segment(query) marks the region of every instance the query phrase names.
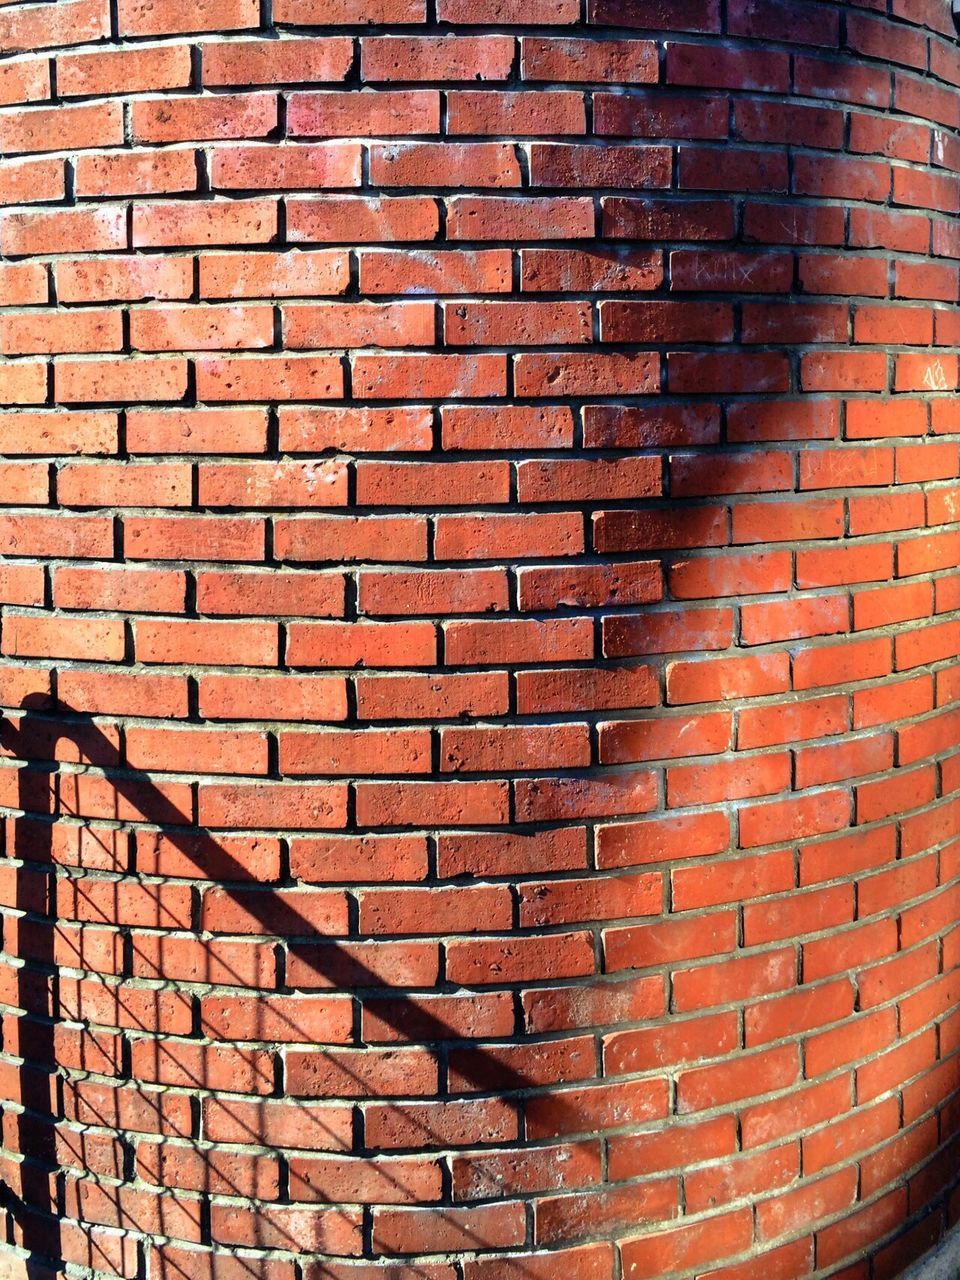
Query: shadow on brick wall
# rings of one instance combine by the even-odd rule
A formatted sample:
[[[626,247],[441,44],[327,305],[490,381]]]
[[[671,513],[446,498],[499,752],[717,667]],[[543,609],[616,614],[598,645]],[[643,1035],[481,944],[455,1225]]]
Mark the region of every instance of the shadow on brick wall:
[[[119,747],[88,715],[58,702],[54,719],[47,696],[32,695],[24,701],[18,723],[0,721],[0,750],[26,763],[18,772],[18,807],[26,816],[9,821],[2,900],[23,915],[6,918],[5,953],[23,963],[7,970],[16,985],[4,999],[23,1010],[23,1017],[7,1017],[3,1038],[4,1054],[20,1059],[20,1066],[0,1065],[5,1097],[19,1102],[19,1110],[4,1112],[4,1147],[24,1157],[19,1163],[6,1154],[1,1165],[3,1199],[13,1225],[13,1243],[28,1253],[23,1265],[0,1262],[0,1280],[48,1280],[68,1262],[124,1273],[122,1253],[136,1243],[93,1230],[67,1242],[65,1217],[152,1235],[165,1235],[165,1205],[158,1195],[147,1220],[138,1208],[144,1192],[123,1187],[134,1166],[135,1154],[121,1142],[101,1144],[85,1132],[67,1134],[57,1126],[65,1118],[123,1131],[123,1119],[73,1094],[84,1075],[113,1075],[156,1111],[158,1134],[165,1123],[160,1092],[143,1089],[119,1054],[120,1036],[90,1032],[86,1020],[108,1025],[104,1016],[92,1018],[80,983],[61,977],[61,971],[95,967],[82,928],[61,923],[55,869],[61,862],[84,869],[127,871],[127,831],[109,829],[117,842],[90,853],[95,829],[70,824],[85,849],[59,849],[54,843],[59,819],[71,815],[59,766],[65,759],[108,771],[118,818],[126,817],[125,803],[199,867],[211,853],[216,853],[216,883],[250,914],[258,910],[249,893],[250,872],[170,801],[147,773],[122,768]],[[163,1039],[164,997],[180,993],[181,983],[171,981],[132,989],[126,1004],[122,985],[114,989],[118,1027],[149,1033],[158,1065],[166,1057],[185,1075],[180,1055]],[[403,1040],[412,1034],[419,1046],[462,1036],[409,998],[394,994],[391,1001],[378,1001],[378,1014]],[[320,988],[342,988],[346,969],[351,993],[384,989],[381,977],[334,945],[330,949],[305,948]],[[476,1047],[458,1068],[480,1090],[517,1095],[536,1083]],[[316,927],[281,897],[261,898],[262,934],[278,939],[317,943]],[[115,911],[100,893],[84,892],[86,876],[65,879],[83,921],[115,925],[123,917],[117,880],[89,879],[95,891],[113,883]],[[545,1102],[563,1132],[580,1132],[590,1123],[554,1094]],[[246,1245],[303,1251],[303,1240],[271,1223],[268,1240],[250,1238]],[[247,1197],[250,1191],[208,1168],[201,1192]],[[120,1182],[101,1182],[85,1198],[82,1184],[63,1172],[71,1167]],[[309,1033],[275,1010],[271,1019],[283,1018],[286,1040],[310,1045]],[[222,962],[212,982],[247,987],[245,976],[223,970]],[[159,902],[148,927],[178,928]],[[175,1262],[161,1256],[159,1275],[174,1280],[184,1274]],[[205,1091],[210,1085],[203,1072],[192,1073],[181,1087]],[[336,1150],[336,1134],[317,1134],[317,1151]],[[117,956],[116,973],[129,973],[135,950]],[[367,1159],[377,1153],[346,1147],[339,1151]],[[170,1211],[182,1225],[184,1209],[179,1203]],[[423,1146],[428,1148],[434,1135],[424,1125]],[[263,1142],[256,1130],[248,1129],[250,1142]],[[124,947],[137,946],[128,930]],[[199,1226],[200,1202],[184,1201],[195,1208]],[[82,1205],[93,1197],[89,1217]],[[276,1026],[262,1038],[276,1039]],[[144,1017],[144,1001],[154,1006]]]

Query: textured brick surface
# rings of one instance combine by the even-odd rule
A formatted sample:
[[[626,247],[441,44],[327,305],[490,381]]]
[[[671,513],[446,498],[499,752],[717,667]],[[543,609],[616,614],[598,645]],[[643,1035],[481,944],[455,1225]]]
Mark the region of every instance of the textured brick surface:
[[[960,58],[946,0],[196,0],[62,0],[0,6],[0,652],[3,957],[0,966],[4,1276],[27,1259],[128,1280],[499,1280],[889,1280],[956,1218],[960,1060],[960,417],[958,413]]]

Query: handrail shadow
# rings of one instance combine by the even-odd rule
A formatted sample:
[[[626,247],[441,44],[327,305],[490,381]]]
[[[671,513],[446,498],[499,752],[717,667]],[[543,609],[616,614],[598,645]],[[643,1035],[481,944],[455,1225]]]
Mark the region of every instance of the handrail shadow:
[[[21,1110],[17,1120],[20,1156],[14,1185],[8,1156],[2,1186],[3,1200],[20,1234],[15,1243],[27,1253],[25,1270],[28,1280],[48,1280],[65,1266],[62,1219],[66,1216],[64,1176],[57,1149],[57,1124],[65,1115],[57,1057],[57,1028],[63,1021],[57,953],[57,878],[32,868],[54,864],[53,835],[61,805],[59,743],[71,741],[85,765],[110,770],[109,782],[119,797],[132,801],[148,823],[165,828],[163,836],[192,858],[197,834],[208,834],[172,804],[148,773],[123,768],[118,749],[90,715],[36,693],[24,699],[17,728],[8,717],[0,718],[0,747],[24,765],[19,771],[18,808],[32,820],[18,825],[14,846],[5,852],[16,859],[14,904],[19,913],[16,942],[18,1007],[26,1014],[18,1023],[16,1084]],[[414,1013],[417,1046],[465,1037],[403,993],[389,988],[391,1000],[378,1003],[378,1017],[402,1035],[408,1015]],[[485,1092],[513,1094],[541,1085],[474,1045],[470,1056],[457,1069]],[[316,927],[284,898],[272,898],[269,910],[257,917],[264,936],[280,939],[316,937]],[[250,882],[249,872],[219,843],[217,857],[226,874],[217,875],[216,885],[254,915],[258,906],[229,881]],[[338,978],[339,938],[331,949],[313,948],[310,963],[318,978],[335,990]],[[384,978],[350,955],[351,990],[385,989]],[[579,1124],[577,1110],[553,1093],[550,1106],[575,1133]],[[34,768],[31,742],[35,733],[49,750],[42,769]],[[220,1176],[220,1194],[249,1194]],[[293,1235],[281,1244],[260,1246],[301,1251]],[[511,1258],[512,1274],[528,1274],[520,1259]],[[371,1160],[377,1152],[342,1152]],[[207,1088],[205,1080],[195,1078],[190,1087]],[[228,973],[241,986],[247,985],[243,975]],[[311,1041],[302,1031],[295,1039],[302,1045]],[[442,1216],[444,1205],[429,1203]],[[292,1032],[300,1030],[281,1014]],[[250,1142],[263,1140],[251,1130]],[[157,1053],[168,1052],[158,1039]],[[3,946],[9,954],[9,932]]]

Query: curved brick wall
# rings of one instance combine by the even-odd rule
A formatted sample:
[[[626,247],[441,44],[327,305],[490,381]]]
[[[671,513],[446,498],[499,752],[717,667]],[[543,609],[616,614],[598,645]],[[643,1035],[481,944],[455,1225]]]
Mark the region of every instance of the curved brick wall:
[[[2,658],[2,1039],[4,1276],[62,1262],[126,1280],[771,1280],[892,1278],[957,1215],[960,904],[960,412],[957,405],[960,55],[946,0],[796,3],[774,0],[587,0],[413,0],[62,0],[0,7],[0,235]]]

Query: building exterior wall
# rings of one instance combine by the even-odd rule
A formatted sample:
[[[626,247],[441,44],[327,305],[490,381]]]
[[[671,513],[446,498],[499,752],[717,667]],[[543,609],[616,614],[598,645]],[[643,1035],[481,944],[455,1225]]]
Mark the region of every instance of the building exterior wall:
[[[5,1277],[57,1264],[131,1280],[889,1280],[955,1221],[960,1072],[960,521],[958,359],[960,54],[947,0],[118,0],[61,0],[0,7],[0,454],[0,656],[3,952],[0,967]]]

